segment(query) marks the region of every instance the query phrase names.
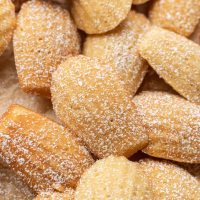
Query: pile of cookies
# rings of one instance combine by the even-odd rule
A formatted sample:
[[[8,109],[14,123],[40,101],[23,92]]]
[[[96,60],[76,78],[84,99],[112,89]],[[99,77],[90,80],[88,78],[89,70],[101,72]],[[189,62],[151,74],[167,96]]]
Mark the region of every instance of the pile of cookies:
[[[0,0],[0,200],[141,200],[180,200],[200,200],[200,0],[58,0]]]

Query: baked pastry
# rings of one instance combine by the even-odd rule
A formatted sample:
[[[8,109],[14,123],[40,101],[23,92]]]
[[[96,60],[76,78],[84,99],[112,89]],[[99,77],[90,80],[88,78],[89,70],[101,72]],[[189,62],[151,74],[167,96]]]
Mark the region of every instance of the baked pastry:
[[[64,124],[76,133],[83,141],[94,155],[100,158],[102,158],[112,154],[119,155],[130,156],[147,145],[148,139],[145,128],[142,124],[138,113],[131,97],[120,83],[115,69],[109,64],[105,64],[97,59],[79,55],[81,56],[70,57],[63,63],[59,67],[53,74],[52,79],[52,84],[51,89],[53,106],[57,116],[62,122]]]
[[[78,28],[84,31],[89,34],[95,34],[104,33],[113,29],[119,25],[127,16],[131,8],[132,2],[132,0],[100,0],[102,1],[96,0],[73,0],[72,3],[72,14]]]
[[[152,8],[151,8],[149,16],[152,23],[156,25],[170,30],[182,35],[187,36],[191,35],[191,34],[194,30],[200,19],[200,1],[198,0],[156,0],[158,1],[154,1]]]
[[[18,104],[26,107],[42,114],[44,114],[50,110],[51,110],[51,102],[38,96],[35,96],[31,94],[24,93],[20,88],[17,82],[16,84],[15,84],[11,85],[8,89],[7,87],[7,91],[1,94],[0,97],[0,115],[2,115],[7,109],[11,104]]]
[[[145,58],[155,71],[168,83],[179,93],[190,101],[196,103],[200,103],[200,69],[199,65],[200,61],[200,46],[189,40],[184,37],[169,31],[163,29],[161,28],[155,27],[145,34],[140,43],[139,47],[139,51],[142,57]]]
[[[1,56],[7,47],[8,47],[13,35],[14,30],[16,25],[15,10],[13,3],[12,4],[11,0],[0,0],[0,36],[0,54]]]
[[[200,163],[200,136],[199,132],[200,128],[200,106],[192,103],[176,95],[171,94],[163,92],[144,92],[139,95],[134,97],[134,101],[139,111],[143,117],[143,121],[149,131],[149,143],[147,147],[143,149],[143,152],[155,157],[163,158],[181,162],[192,163]]]
[[[83,174],[77,187],[75,194],[75,200],[92,200],[90,199],[98,200],[111,200],[122,199],[126,200],[139,199],[153,199],[153,196],[151,196],[150,184],[148,183],[148,179],[144,175],[138,163],[129,161],[123,157],[119,157],[109,156],[109,157],[98,161]]]
[[[32,192],[23,182],[20,177],[19,177],[11,170],[5,167],[2,167],[0,163],[0,200],[32,200],[34,196],[32,193]]]
[[[32,93],[47,97],[50,97],[50,93],[51,73],[56,69],[58,65],[71,55],[75,55],[79,53],[80,47],[79,35],[78,34],[75,26],[67,10],[63,9],[59,6],[51,3],[39,0],[32,0],[24,3],[18,15],[17,28],[14,35],[14,47],[15,59],[20,85],[22,89],[26,92]]]
[[[83,54],[90,57],[95,57],[100,59],[107,63],[112,63],[116,69],[117,72],[121,80],[120,81],[131,95],[135,94],[143,79],[148,67],[147,63],[141,57],[138,52],[137,43],[139,38],[143,33],[147,31],[150,25],[149,21],[144,15],[131,11],[125,21],[124,21],[115,29],[107,33],[98,35],[88,35],[84,44]]]
[[[33,199],[36,200],[74,200],[74,190],[69,188],[67,188],[64,193],[54,192],[55,193],[48,192],[44,192],[40,194],[35,198]]]
[[[136,5],[145,3],[150,0],[132,0],[133,2],[132,3]]]
[[[118,155],[130,156],[145,146],[148,142],[148,138],[145,132],[145,128],[141,123],[140,119],[135,106],[131,100],[131,97],[121,85],[115,70],[110,64],[105,64],[97,59],[79,55],[75,57],[68,58],[65,62],[60,65],[56,72],[53,73],[52,84],[51,90],[53,106],[57,116],[66,126],[71,128],[84,142],[93,154],[100,158],[106,157],[111,154]]]
[[[66,187],[75,187],[81,175],[93,162],[92,158],[85,148],[76,137],[73,136],[68,130],[44,117],[19,105],[12,105],[0,120],[0,154],[4,162],[6,163],[37,193],[50,190],[63,192]]]
[[[145,159],[145,160],[140,161],[140,166],[144,173],[143,175],[148,179],[151,185],[151,190],[153,197],[154,200],[164,200],[168,199],[172,200],[198,200],[200,195],[200,185],[198,181],[191,175],[185,170],[169,162],[163,161],[157,161],[149,159]]]

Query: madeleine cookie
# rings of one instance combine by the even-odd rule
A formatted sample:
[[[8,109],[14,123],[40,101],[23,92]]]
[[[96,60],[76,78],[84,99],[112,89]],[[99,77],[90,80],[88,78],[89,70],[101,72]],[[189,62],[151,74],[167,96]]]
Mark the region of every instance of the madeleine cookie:
[[[140,53],[143,58],[145,58],[158,74],[178,92],[183,96],[189,100],[196,103],[200,103],[200,65],[199,67],[200,59],[200,46],[182,36],[179,35],[161,28],[154,27],[146,34],[145,34],[140,43],[139,48]]]
[[[150,188],[148,183],[148,179],[144,176],[143,177],[143,172],[140,168],[139,163],[132,162],[123,157],[117,157],[109,156],[109,157],[98,161],[83,174],[80,180],[75,193],[75,200],[92,200],[90,199],[98,200],[114,200],[125,199],[123,200],[141,199],[145,200],[148,199],[152,199],[151,197]]]
[[[80,43],[78,34],[75,26],[71,19],[69,14],[67,10],[61,8],[60,6],[51,4],[48,2],[37,0],[33,0],[27,2],[23,4],[18,16],[17,28],[14,35],[14,47],[15,59],[20,85],[22,89],[26,92],[33,93],[47,97],[50,97],[50,90],[51,76],[52,72],[56,69],[59,64],[71,55],[75,55],[79,53],[80,47]]]
[[[95,34],[104,33],[113,29],[119,25],[127,16],[129,11],[130,11],[132,3],[132,0],[100,0],[102,1],[96,0],[73,0],[72,3],[72,14],[75,21],[79,29],[83,30],[84,31],[89,34]]]
[[[130,156],[135,153],[146,145],[148,141],[146,130],[142,124],[138,113],[130,95],[127,92],[120,83],[115,69],[109,64],[105,64],[99,60],[80,55],[78,56],[69,58],[63,63],[59,67],[53,74],[52,85],[51,89],[53,106],[56,114],[66,126],[71,128],[84,142],[93,154],[100,158],[113,154],[118,155]]]
[[[29,1],[27,0],[12,0],[12,1],[15,5],[15,10],[18,11],[19,11],[21,7],[24,2]],[[68,8],[69,5],[68,0],[52,0],[50,1],[55,2],[59,4],[63,7],[66,8]]]
[[[34,196],[32,193],[32,192],[23,182],[20,177],[19,177],[11,170],[7,168],[1,166],[1,163],[0,166],[0,200],[32,200]]]
[[[147,127],[149,131],[149,143],[147,147],[142,151],[152,156],[168,159],[181,162],[192,163],[200,163],[200,124],[200,106],[192,103],[178,96],[163,92],[144,92],[139,95],[134,97],[134,102],[143,117],[143,122]]]
[[[145,3],[150,0],[132,0],[132,3],[136,5]]]
[[[5,50],[9,45],[10,42],[12,38],[16,23],[15,13],[15,9],[13,3],[10,1],[12,0],[0,0],[0,55],[2,55]]]
[[[36,192],[52,190],[63,192],[66,186],[75,187],[82,173],[93,163],[93,159],[84,147],[80,143],[78,139],[73,136],[70,132],[59,125],[40,115],[21,106],[16,105],[12,105],[0,120],[0,155],[7,164]]]
[[[40,194],[35,198],[33,199],[36,200],[74,200],[74,190],[69,188],[67,188],[64,193],[54,192],[55,193],[48,192],[44,192]]]
[[[153,24],[170,30],[185,36],[189,36],[194,30],[200,19],[200,1],[198,0],[159,0],[155,1],[150,11],[150,18]]]
[[[149,181],[151,185],[151,190],[153,197],[154,200],[164,200],[168,199],[173,200],[198,200],[200,196],[200,185],[198,181],[191,175],[188,172],[181,168],[169,162],[163,161],[158,161],[147,159],[145,159],[141,161],[140,162],[141,171],[142,170],[144,171],[144,175]]]
[[[141,37],[142,33],[147,31],[150,25],[149,21],[144,15],[131,11],[125,21],[121,24],[115,29],[107,33],[99,35],[89,35],[86,39],[83,50],[83,54],[90,57],[95,57],[101,59],[107,63],[111,63],[114,65],[124,87],[133,95],[135,94],[143,79],[146,72],[148,66],[146,62],[140,57],[137,47],[138,38]]]

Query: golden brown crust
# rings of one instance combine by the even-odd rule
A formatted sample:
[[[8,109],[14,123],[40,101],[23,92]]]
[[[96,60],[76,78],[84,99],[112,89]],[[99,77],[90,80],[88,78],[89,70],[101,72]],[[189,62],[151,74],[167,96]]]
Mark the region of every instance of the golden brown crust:
[[[190,101],[197,103],[200,103],[200,69],[199,65],[200,61],[200,46],[186,38],[170,31],[165,30],[161,28],[155,27],[145,34],[140,43],[139,47],[139,51],[142,57],[145,58],[155,71],[168,83],[179,93]]]
[[[154,3],[150,11],[150,18],[153,24],[170,30],[185,36],[189,36],[194,30],[200,19],[200,1],[198,0],[156,0],[158,1],[154,1]]]
[[[14,47],[15,59],[20,85],[25,92],[34,93],[47,97],[50,97],[50,90],[51,74],[57,67],[57,66],[69,56],[78,54],[80,49],[79,38],[76,28],[70,17],[70,16],[67,10],[61,8],[60,6],[51,4],[48,2],[37,0],[32,0],[24,3],[18,15],[17,28],[14,35]]]
[[[142,151],[152,156],[161,158],[170,159],[175,161],[191,163],[200,163],[200,136],[199,132],[200,128],[200,106],[192,103],[178,96],[171,94],[163,92],[144,92],[139,95],[134,97],[134,102],[143,117],[144,124],[148,127],[149,133],[149,143],[147,147]]]
[[[4,161],[36,192],[52,190],[63,191],[66,186],[75,187],[77,182],[84,171],[87,168],[93,163],[93,160],[85,148],[80,143],[78,139],[73,136],[70,132],[59,125],[40,115],[21,106],[16,105],[12,105],[1,119],[0,130],[0,154]]]
[[[0,54],[1,56],[7,47],[8,47],[13,35],[13,34],[16,24],[15,12],[13,2],[12,4],[11,0],[0,0],[0,25],[1,23],[0,30]]]
[[[114,200],[121,199],[128,200],[137,199],[146,200],[153,199],[153,196],[151,196],[151,193],[148,180],[143,174],[143,172],[140,168],[139,164],[135,162],[128,161],[125,157],[117,157],[109,156],[109,157],[98,161],[90,168],[83,174],[77,187],[75,194],[75,200],[92,200],[90,199],[98,200]]]
[[[91,34],[95,34],[104,33],[113,29],[119,25],[127,16],[129,11],[130,11],[132,3],[132,0],[100,0],[102,1],[96,0],[73,0],[72,10],[72,14],[75,21],[79,29],[84,30],[86,33]]]
[[[141,161],[140,162],[141,171],[142,169],[144,172],[144,176],[147,177],[151,185],[151,190],[153,197],[154,200],[164,200],[168,199],[172,200],[198,200],[200,195],[200,185],[198,181],[186,171],[176,165],[173,164],[169,162],[163,161],[158,161],[147,159],[145,159]]]
[[[124,87],[129,91],[131,95],[135,94],[143,79],[146,72],[148,66],[146,62],[143,60],[139,54],[137,47],[138,38],[141,37],[144,32],[146,32],[150,25],[149,21],[144,15],[131,11],[125,21],[115,29],[107,33],[99,35],[91,35],[87,36],[85,43],[84,42],[83,54],[90,57],[98,58],[102,60],[107,63],[111,63],[114,65]]]
[[[69,58],[63,63],[59,67],[56,72],[53,73],[52,85],[51,89],[53,106],[56,113],[63,123],[72,129],[85,143],[92,153],[101,158],[112,154],[119,155],[130,156],[142,148],[147,144],[148,140],[145,129],[141,123],[141,121],[135,106],[131,100],[132,98],[123,87],[120,83],[117,73],[110,64],[105,64],[98,59],[94,59],[84,56],[78,56]]]
[[[53,193],[49,192],[45,192],[41,193],[35,198],[33,199],[36,200],[74,200],[74,190],[69,188],[66,188],[64,193],[60,193],[56,192]]]

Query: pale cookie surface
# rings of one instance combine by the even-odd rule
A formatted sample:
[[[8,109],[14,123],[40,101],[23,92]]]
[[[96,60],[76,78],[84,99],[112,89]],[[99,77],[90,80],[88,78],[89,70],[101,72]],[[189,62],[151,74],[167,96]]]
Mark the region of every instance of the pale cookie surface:
[[[90,57],[95,57],[101,59],[107,63],[111,63],[114,65],[124,87],[129,91],[131,95],[135,94],[143,79],[146,72],[148,66],[146,62],[139,54],[137,47],[138,38],[141,37],[142,33],[146,32],[150,25],[149,21],[144,15],[131,11],[125,21],[115,29],[107,33],[99,35],[91,35],[87,37],[85,43],[84,42],[83,54]]]
[[[169,200],[167,199],[174,200],[199,200],[200,194],[200,183],[191,175],[188,172],[174,164],[164,161],[158,161],[147,159],[142,160],[144,161],[140,161],[141,168],[144,172],[144,176],[147,177],[151,185],[151,189],[153,197],[154,200]]]
[[[148,1],[150,0],[132,0],[133,2],[132,3],[136,5],[138,4],[142,4],[147,2]]]
[[[32,0],[24,3],[18,15],[17,28],[14,35],[14,47],[15,59],[20,85],[22,89],[26,92],[35,93],[46,97],[50,97],[50,91],[51,73],[56,69],[59,64],[63,61],[70,55],[74,55],[78,54],[80,49],[79,38],[76,28],[67,10],[63,9],[59,5],[54,5],[49,2],[42,1],[38,0]]]
[[[135,106],[131,100],[132,98],[120,83],[116,72],[111,65],[102,63],[100,60],[91,58],[84,56],[69,57],[65,62],[60,65],[56,72],[53,73],[52,85],[51,89],[53,106],[56,113],[63,123],[77,134],[84,142],[93,154],[100,158],[107,156],[111,154],[118,155],[130,156],[142,148],[147,144],[148,140],[145,129],[142,123]]]
[[[143,172],[140,168],[139,164],[134,162],[129,161],[123,157],[117,157],[109,156],[109,157],[98,161],[90,168],[85,172],[81,178],[76,190],[75,195],[75,200],[113,200],[130,200],[137,199],[143,200],[152,199],[151,197],[150,188],[148,183],[148,179],[143,175]]]
[[[36,200],[74,200],[74,190],[69,188],[66,188],[64,193],[60,193],[56,192],[53,193],[49,192],[44,192],[40,194],[35,198],[33,199]]]
[[[178,96],[171,94],[163,92],[144,92],[136,96],[135,96],[133,100],[137,107],[143,117],[144,124],[148,127],[149,133],[149,143],[145,149],[143,149],[144,152],[152,156],[173,160],[181,162],[194,163],[200,163],[200,131],[200,106],[192,103]]]
[[[189,36],[194,30],[200,19],[200,1],[198,0],[159,0],[155,1],[150,12],[150,18],[153,24],[157,25],[159,26],[170,30],[185,36]]]
[[[72,14],[75,21],[79,29],[83,30],[87,33],[89,34],[93,34],[104,33],[113,29],[119,25],[127,16],[129,11],[130,11],[132,3],[132,0],[100,0],[102,1],[96,0],[75,0],[73,1],[72,10]]]
[[[34,196],[32,193],[32,192],[23,182],[14,172],[7,168],[1,166],[1,163],[0,166],[0,200],[32,200]]]
[[[8,46],[12,38],[16,23],[15,13],[15,9],[13,3],[12,4],[11,0],[0,0],[0,55],[2,55],[2,54]]]
[[[145,58],[155,71],[168,83],[179,93],[190,101],[194,102],[198,104],[200,103],[200,50],[200,46],[184,37],[169,31],[160,28],[155,27],[145,34],[140,43],[139,47],[139,51],[142,57]]]
[[[81,175],[93,162],[92,158],[85,148],[76,137],[73,136],[70,132],[59,125],[40,115],[21,106],[16,105],[12,105],[1,119],[0,130],[0,155],[5,163],[6,163],[37,193],[41,191],[55,190],[63,192],[66,186],[75,187]]]

